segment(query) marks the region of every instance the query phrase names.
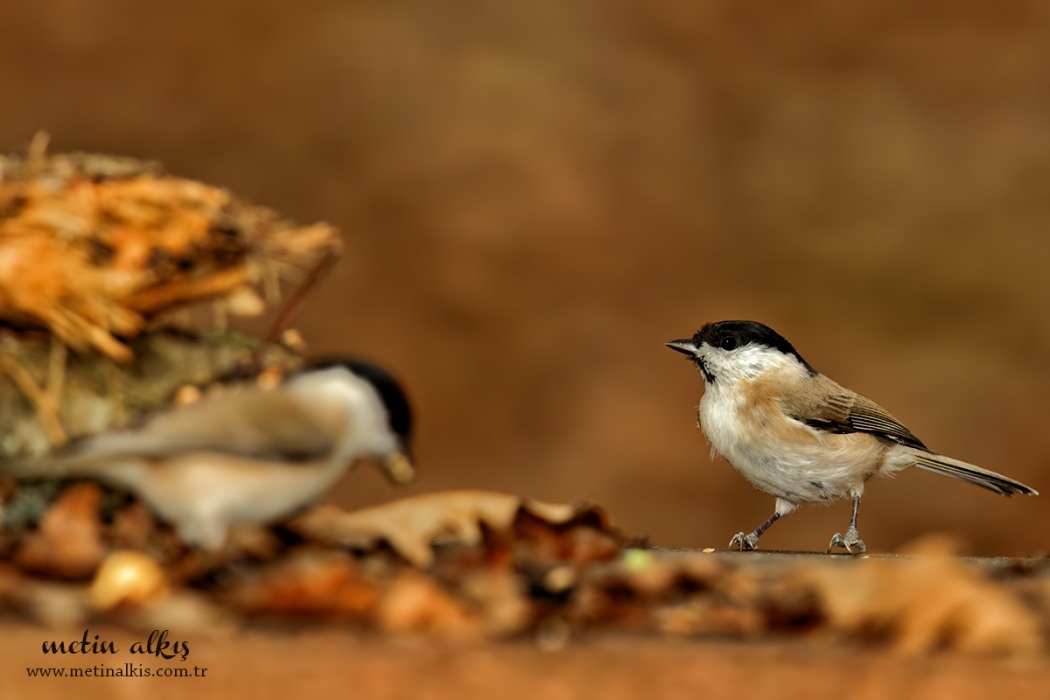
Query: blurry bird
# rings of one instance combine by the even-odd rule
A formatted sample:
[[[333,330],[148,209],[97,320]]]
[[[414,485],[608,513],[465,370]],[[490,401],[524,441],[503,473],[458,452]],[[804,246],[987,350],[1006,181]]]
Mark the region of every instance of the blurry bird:
[[[867,479],[875,475],[890,475],[912,466],[966,481],[1007,496],[1015,494],[1037,495],[1035,489],[1003,475],[932,452],[901,423],[874,402],[824,376],[807,363],[788,341],[765,325],[751,321],[725,321],[707,324],[690,338],[668,342],[667,346],[692,358],[705,380],[705,391],[698,409],[700,426],[714,449],[757,488],[776,497],[775,513],[751,533],[737,533],[729,546],[754,551],[762,533],[781,517],[795,510],[800,503],[819,502],[850,496],[853,502],[850,524],[845,536],[835,532],[827,551],[840,546],[853,553],[867,550],[856,529],[859,504]]]
[[[393,481],[406,482],[415,474],[407,457],[412,423],[410,407],[402,387],[388,373],[371,364],[348,361],[316,362],[269,390],[255,386],[242,391],[207,397],[186,407],[169,409],[153,416],[137,427],[90,436],[47,458],[4,465],[0,473],[25,478],[89,478],[127,490],[144,500],[163,519],[172,523],[185,543],[213,551],[223,547],[230,526],[239,523],[261,524],[278,520],[314,502],[359,458],[378,458]]]

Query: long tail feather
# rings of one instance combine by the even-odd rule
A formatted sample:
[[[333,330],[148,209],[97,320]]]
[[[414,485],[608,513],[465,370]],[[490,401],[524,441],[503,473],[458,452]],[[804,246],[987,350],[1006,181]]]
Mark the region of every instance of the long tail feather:
[[[915,466],[929,471],[965,481],[996,492],[1005,496],[1010,496],[1015,494],[1028,495],[1039,495],[1036,490],[1018,481],[997,473],[965,462],[941,455],[929,453],[916,449],[911,449],[916,461]]]

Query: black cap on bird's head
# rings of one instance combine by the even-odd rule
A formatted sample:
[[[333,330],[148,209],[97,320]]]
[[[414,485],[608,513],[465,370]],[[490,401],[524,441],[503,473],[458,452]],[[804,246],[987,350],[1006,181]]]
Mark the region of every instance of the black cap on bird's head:
[[[413,428],[413,417],[410,403],[402,386],[393,376],[381,367],[366,361],[341,358],[329,358],[312,361],[303,367],[303,371],[313,371],[341,367],[366,381],[375,389],[381,400],[387,413],[389,428],[399,438],[406,453],[410,453],[410,441]]]
[[[396,436],[400,449],[380,457],[379,464],[384,474],[395,484],[402,485],[414,480],[416,472],[411,459],[412,453],[410,441],[413,428],[413,419],[411,407],[403,387],[394,377],[381,367],[366,361],[339,358],[316,360],[309,363],[301,370],[305,372],[337,368],[342,368],[371,385],[378,395],[387,415],[387,420],[390,431]]]
[[[690,356],[699,363],[701,346],[705,345],[727,351],[753,344],[765,346],[793,356],[812,373],[816,372],[785,338],[769,327],[758,322],[745,320],[728,320],[706,324],[690,338],[677,340],[666,343],[667,347]]]

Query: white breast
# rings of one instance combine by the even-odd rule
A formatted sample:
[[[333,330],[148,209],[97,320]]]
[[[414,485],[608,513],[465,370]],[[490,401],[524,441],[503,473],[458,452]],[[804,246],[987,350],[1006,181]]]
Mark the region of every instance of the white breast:
[[[791,367],[792,359],[777,353],[764,359],[764,366],[732,375],[716,374],[715,382],[708,382],[699,409],[701,427],[715,451],[727,459],[731,465],[759,489],[793,503],[824,501],[863,491],[864,480],[880,465],[885,448],[869,436],[851,434],[839,435],[818,431],[789,418],[779,411],[750,404],[747,397],[753,395],[745,386],[761,375],[768,379],[769,373],[805,371],[801,365]]]

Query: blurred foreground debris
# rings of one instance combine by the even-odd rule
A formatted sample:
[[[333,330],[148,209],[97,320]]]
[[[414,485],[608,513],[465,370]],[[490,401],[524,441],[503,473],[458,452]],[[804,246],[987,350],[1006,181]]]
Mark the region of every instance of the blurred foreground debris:
[[[224,555],[212,558],[184,548],[171,531],[137,502],[107,497],[97,485],[81,483],[62,490],[37,523],[6,531],[0,573],[1,609],[51,625],[104,619],[146,629],[158,622],[203,633],[276,622],[341,624],[376,633],[428,635],[443,640],[497,639],[530,636],[545,648],[556,648],[575,638],[610,632],[747,641],[772,638],[879,647],[911,656],[946,651],[980,654],[1032,655],[1045,651],[1050,619],[1050,570],[1047,560],[970,560],[956,556],[952,542],[937,538],[918,543],[900,556],[864,557],[755,553],[659,551],[632,546],[598,507],[538,504],[505,494],[471,491],[438,493],[404,499],[353,513],[323,506],[277,528],[240,531]]]
[[[209,300],[216,315],[259,315],[267,305],[258,292],[263,289],[270,304],[277,302],[279,280],[303,271],[324,254],[337,254],[341,244],[335,229],[322,223],[302,228],[280,218],[273,211],[241,202],[224,189],[162,174],[156,164],[103,155],[46,153],[46,136],[39,134],[26,153],[0,157],[0,323],[25,331],[41,329],[75,349],[95,348],[114,360],[128,363],[135,355],[128,343],[164,313]]]
[[[291,524],[293,530],[309,540],[342,547],[370,548],[381,542],[387,543],[399,554],[419,568],[425,568],[433,562],[432,542],[445,535],[467,545],[479,545],[487,532],[506,530],[520,516],[575,533],[602,533],[608,547],[607,558],[613,558],[619,538],[609,524],[603,511],[595,507],[587,508],[541,503],[502,493],[466,490],[427,494],[349,513],[334,507],[317,508]],[[591,527],[572,528],[587,522]]]
[[[267,372],[295,369],[301,362],[297,350],[281,343],[265,345],[250,336],[230,330],[195,333],[163,328],[147,332],[131,342],[135,360],[127,365],[117,365],[111,360],[93,355],[72,354],[64,359],[62,369],[62,388],[53,398],[51,408],[65,435],[72,438],[121,427],[140,416],[170,403],[180,393],[232,381],[242,381]],[[29,455],[39,456],[49,451],[54,444],[38,405],[33,403],[19,384],[8,380],[0,369],[0,460]],[[52,345],[48,339],[31,336],[7,336],[0,339],[0,352],[17,365],[31,383],[39,387],[46,386],[55,368],[52,362]]]
[[[244,203],[224,189],[164,174],[157,164],[106,155],[47,153],[47,134],[38,134],[25,152],[0,157],[0,459],[41,455],[73,438],[122,426],[144,413],[171,403],[177,392],[297,367],[301,347],[287,327],[307,290],[341,252],[341,238],[328,224],[297,226],[268,209]],[[227,329],[228,316],[257,316],[272,307],[277,318],[269,337],[261,340]],[[282,280],[302,283],[288,302],[280,306]]]

